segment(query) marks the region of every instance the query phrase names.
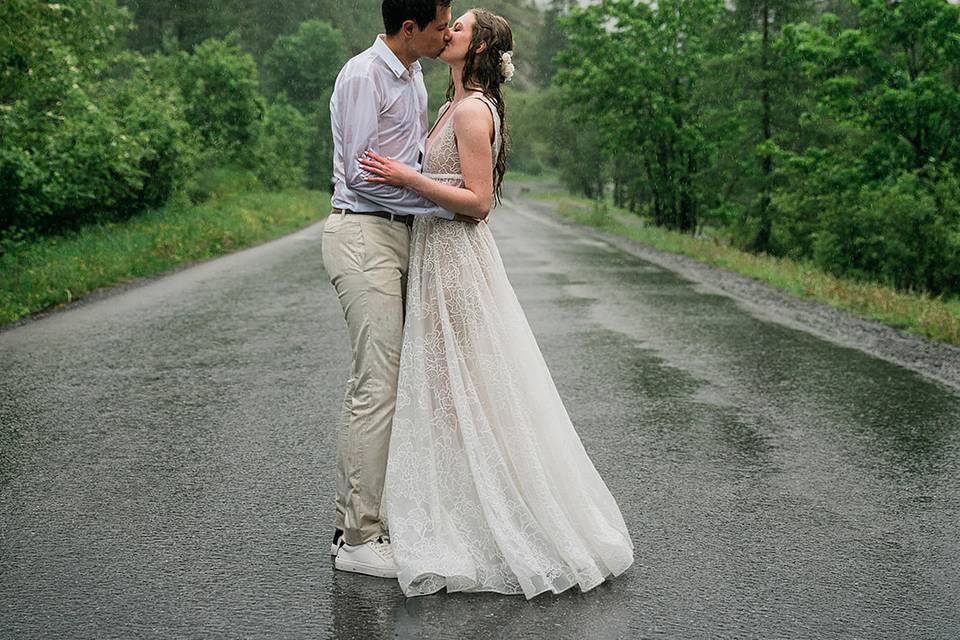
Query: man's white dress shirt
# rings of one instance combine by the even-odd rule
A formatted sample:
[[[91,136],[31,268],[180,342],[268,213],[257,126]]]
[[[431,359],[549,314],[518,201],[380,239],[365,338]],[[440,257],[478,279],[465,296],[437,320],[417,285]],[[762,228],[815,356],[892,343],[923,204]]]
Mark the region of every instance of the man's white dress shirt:
[[[432,215],[452,220],[454,214],[409,189],[383,183],[367,182],[368,173],[357,161],[368,149],[420,170],[428,131],[427,95],[420,63],[415,61],[407,70],[379,35],[373,46],[349,60],[339,73],[330,102],[330,110],[334,149],[333,165],[334,193],[331,202],[333,207],[362,212],[384,210],[397,214]]]

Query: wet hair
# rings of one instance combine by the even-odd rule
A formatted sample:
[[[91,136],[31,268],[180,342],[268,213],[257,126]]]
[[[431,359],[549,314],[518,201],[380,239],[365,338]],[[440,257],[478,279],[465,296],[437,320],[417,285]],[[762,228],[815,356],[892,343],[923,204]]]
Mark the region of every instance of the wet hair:
[[[494,167],[494,190],[496,202],[500,203],[502,181],[506,168],[506,141],[505,105],[502,93],[503,76],[501,72],[501,57],[503,53],[513,50],[513,41],[511,28],[507,20],[484,9],[470,9],[475,18],[471,40],[466,56],[462,74],[463,85],[466,90],[480,91],[496,105],[501,123],[501,145]],[[447,100],[453,100],[454,86],[452,75],[447,92]],[[480,54],[476,52],[481,43],[486,43],[486,47]]]
[[[437,16],[437,9],[441,7],[447,7],[451,6],[451,0],[382,0],[381,11],[386,35],[391,36],[396,35],[401,29],[404,22],[408,20],[414,20],[420,29],[424,30]]]

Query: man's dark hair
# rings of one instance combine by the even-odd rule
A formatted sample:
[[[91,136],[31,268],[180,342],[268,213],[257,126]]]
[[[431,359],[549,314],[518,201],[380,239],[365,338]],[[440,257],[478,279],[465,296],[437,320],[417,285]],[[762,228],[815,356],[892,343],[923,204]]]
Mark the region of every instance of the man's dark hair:
[[[381,9],[386,36],[396,35],[400,30],[404,21],[413,19],[421,30],[425,29],[437,16],[437,8],[442,7],[447,7],[451,6],[451,0],[382,0]]]

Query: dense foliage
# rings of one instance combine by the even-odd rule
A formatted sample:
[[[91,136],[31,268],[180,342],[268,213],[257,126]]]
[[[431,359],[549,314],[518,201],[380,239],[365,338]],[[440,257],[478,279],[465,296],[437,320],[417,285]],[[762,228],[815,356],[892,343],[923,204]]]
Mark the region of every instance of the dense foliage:
[[[559,55],[555,81],[565,108],[558,118],[600,128],[604,185],[612,182],[616,199],[659,224],[691,232],[708,225],[721,229],[743,248],[813,261],[835,273],[939,293],[960,293],[960,65],[960,7],[943,0],[829,2],[826,12],[803,0],[741,0],[732,6],[710,0],[662,0],[655,5],[625,0],[605,0],[596,5],[569,9],[558,20],[568,44]],[[569,174],[568,185],[597,196],[596,181]],[[568,138],[584,158],[593,156],[596,139]]]
[[[490,0],[483,5],[508,17],[514,26],[518,75],[507,94],[511,136],[510,168],[533,173],[554,170],[569,187],[592,198],[612,196],[616,203],[660,225],[695,233],[708,229],[745,249],[812,261],[836,273],[937,293],[960,293],[960,7],[943,0],[658,0],[552,1],[543,13],[527,2]],[[198,0],[186,3],[175,0],[6,0],[0,4],[0,243],[27,230],[43,233],[138,213],[181,193],[197,201],[208,196],[225,168],[237,168],[268,189],[299,185],[329,190],[331,157],[328,103],[335,75],[348,57],[366,48],[380,29],[379,0]],[[433,114],[447,85],[448,70],[428,59],[424,63]]]
[[[3,81],[0,91],[0,219],[3,227],[49,228],[109,212],[121,212],[161,204],[191,169],[189,133],[178,98],[154,80],[144,59],[124,52],[117,44],[117,37],[130,26],[127,13],[109,4],[90,0],[61,4],[48,4],[27,0],[11,0],[0,5]]]
[[[129,11],[105,0],[74,0],[68,3],[46,3],[33,0],[11,0],[0,5],[0,53],[3,83],[0,89],[0,229],[6,236],[55,231],[102,219],[126,216],[163,204],[177,191],[199,194],[202,190],[191,189],[197,169],[236,164],[251,170],[269,187],[303,183],[308,135],[307,118],[282,98],[268,106],[261,93],[256,65],[250,54],[223,40],[207,39],[192,50],[144,55],[126,49],[125,35],[135,29]]]
[[[336,73],[349,56],[366,48],[382,28],[378,0],[285,0],[277,4],[254,0],[128,0],[66,0],[60,3],[35,0],[4,0],[0,7],[0,239],[27,234],[57,232],[95,221],[128,216],[159,205],[179,192],[200,200],[210,193],[212,179],[225,167],[236,167],[257,177],[262,187],[275,188],[303,185],[329,190],[332,153],[327,105]],[[487,5],[514,20],[519,43],[534,42],[538,11],[503,0],[495,0]],[[437,62],[425,61],[435,110],[447,83],[447,69]]]

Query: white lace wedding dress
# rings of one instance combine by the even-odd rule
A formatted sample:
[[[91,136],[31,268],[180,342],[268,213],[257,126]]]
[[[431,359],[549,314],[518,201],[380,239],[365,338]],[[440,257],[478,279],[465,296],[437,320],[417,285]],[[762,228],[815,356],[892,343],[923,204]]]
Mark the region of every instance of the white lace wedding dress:
[[[419,217],[412,228],[407,307],[396,408],[389,453],[384,500],[400,585],[406,596],[430,594],[445,587],[449,591],[486,591],[533,596],[546,591],[558,593],[578,584],[583,592],[626,570],[633,561],[633,546],[616,502],[589,459],[568,416],[506,274],[488,225]],[[425,153],[424,172],[434,178],[455,185],[463,185],[451,116]],[[498,114],[486,99],[498,128],[492,157],[501,145]]]

